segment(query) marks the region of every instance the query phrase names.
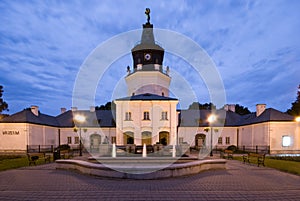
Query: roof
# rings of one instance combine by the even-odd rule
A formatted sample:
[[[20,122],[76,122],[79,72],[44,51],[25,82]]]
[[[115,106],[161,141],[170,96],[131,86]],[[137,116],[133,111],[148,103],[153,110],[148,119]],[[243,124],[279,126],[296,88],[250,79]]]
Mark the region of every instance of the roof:
[[[55,127],[59,126],[57,119],[53,116],[47,115],[39,112],[39,115],[37,116],[32,113],[30,109],[24,109],[24,110],[14,114],[6,117],[1,120],[1,122],[8,123],[30,123],[44,125],[51,126],[55,126]]]
[[[59,123],[60,127],[72,127],[76,126],[91,127],[115,127],[115,111],[113,110],[97,110],[93,112],[92,112],[88,110],[84,110],[72,111],[70,110],[57,116],[57,119]],[[75,115],[81,115],[85,116],[86,120],[82,123],[81,124],[74,122],[73,117],[75,117]]]
[[[131,51],[133,52],[141,50],[147,50],[145,49],[151,50],[155,50],[164,51],[164,49],[155,43],[155,41],[153,31],[153,25],[151,24],[144,24],[143,26],[143,30],[141,38],[141,43],[135,46]]]
[[[212,114],[212,110],[206,110],[202,109],[200,110],[181,110],[180,113],[180,126],[185,127],[202,127],[209,126],[208,117]],[[217,126],[237,126],[239,121],[240,121],[241,116],[240,115],[230,111],[220,110],[218,110],[213,113],[217,116],[217,121],[212,125]]]
[[[261,123],[265,122],[280,121],[294,121],[294,117],[288,114],[284,113],[272,108],[268,108],[260,115],[256,117],[256,111],[250,114],[244,115],[240,115],[232,111],[218,110],[213,113],[217,116],[218,121],[214,123],[214,126],[240,126]],[[180,126],[185,127],[193,127],[198,126],[202,127],[209,126],[209,124],[207,120],[210,114],[212,113],[211,110],[180,110]]]
[[[58,127],[72,127],[76,126],[74,123],[73,117],[78,114],[84,115],[86,117],[86,121],[80,125],[77,126],[91,127],[115,127],[115,117],[116,113],[115,110],[97,110],[93,112],[88,110],[68,111],[61,114],[55,117],[41,113],[37,116],[32,113],[30,109],[24,109],[24,110],[2,119],[0,123],[28,123]],[[218,121],[213,124],[213,126],[239,126],[248,125],[266,122],[279,121],[294,121],[294,117],[288,114],[284,113],[272,108],[268,108],[261,115],[257,116],[255,112],[247,115],[240,115],[232,111],[218,110],[213,113],[218,117]],[[180,113],[179,118],[180,127],[204,127],[209,126],[207,119],[212,112],[209,110],[179,110]],[[156,100],[168,100],[177,101],[177,99],[168,97],[160,96],[152,94],[142,94],[123,98],[117,100]]]
[[[146,101],[156,100],[159,101],[178,101],[178,99],[169,97],[161,96],[155,94],[145,93],[146,94],[141,94],[127,97],[116,99],[116,101],[125,101],[125,100],[129,101],[133,101],[137,100]]]
[[[241,120],[239,123],[239,125],[246,125],[260,123],[272,121],[294,121],[294,117],[286,113],[284,113],[272,108],[267,108],[262,114],[258,116],[256,116],[256,112],[249,114],[241,116]]]

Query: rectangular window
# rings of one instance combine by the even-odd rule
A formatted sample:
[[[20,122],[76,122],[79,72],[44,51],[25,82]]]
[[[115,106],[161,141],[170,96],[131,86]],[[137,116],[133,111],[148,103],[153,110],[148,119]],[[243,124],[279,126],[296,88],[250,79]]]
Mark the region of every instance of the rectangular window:
[[[79,144],[79,137],[77,136],[73,139],[75,140],[75,144]]]
[[[144,120],[150,120],[150,116],[148,111],[144,112]]]
[[[168,120],[167,113],[167,111],[163,111],[162,114],[161,119],[164,120]]]
[[[184,138],[183,137],[179,137],[179,144],[183,144],[183,140]]]
[[[67,144],[72,144],[72,137],[67,137]]]
[[[131,121],[132,120],[131,117],[131,112],[126,112],[125,115],[125,120],[127,121]]]
[[[112,137],[111,138],[111,143],[116,143],[116,137],[114,136]]]
[[[222,144],[222,137],[219,137],[218,140],[218,144]]]
[[[282,146],[285,147],[291,146],[291,137],[289,136],[282,136]]]
[[[230,144],[230,137],[226,137],[226,144]]]

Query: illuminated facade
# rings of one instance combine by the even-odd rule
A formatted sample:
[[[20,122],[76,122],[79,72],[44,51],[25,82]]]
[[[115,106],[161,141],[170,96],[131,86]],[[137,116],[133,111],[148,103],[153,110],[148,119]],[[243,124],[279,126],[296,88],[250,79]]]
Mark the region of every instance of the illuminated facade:
[[[78,147],[79,143],[78,129],[75,128],[73,117],[78,111],[89,120],[82,125],[82,138],[85,149],[92,151],[99,151],[99,147],[103,144],[115,143],[119,145],[133,144],[138,145],[148,144],[146,145],[161,144],[165,145],[182,144],[187,144],[196,149],[205,148],[209,146],[211,131],[213,135],[212,141],[216,147],[223,148],[234,145],[241,149],[255,149],[272,153],[300,153],[300,122],[295,121],[292,116],[271,108],[266,109],[266,104],[257,104],[256,112],[242,116],[234,112],[234,105],[227,105],[221,110],[216,110],[216,115],[224,116],[224,124],[220,125],[216,124],[212,127],[207,120],[212,111],[208,110],[175,110],[179,100],[168,96],[171,79],[169,75],[170,68],[163,66],[164,49],[155,43],[153,32],[153,25],[148,22],[143,27],[141,43],[132,48],[133,68],[128,67],[126,79],[128,91],[128,96],[114,100],[116,110],[96,110],[93,106],[89,110],[79,111],[74,107],[70,110],[62,109],[61,114],[55,117],[40,113],[36,105],[0,120],[0,152],[24,152],[31,146],[40,146],[41,150],[45,146],[56,147],[60,144],[68,144],[73,148]]]

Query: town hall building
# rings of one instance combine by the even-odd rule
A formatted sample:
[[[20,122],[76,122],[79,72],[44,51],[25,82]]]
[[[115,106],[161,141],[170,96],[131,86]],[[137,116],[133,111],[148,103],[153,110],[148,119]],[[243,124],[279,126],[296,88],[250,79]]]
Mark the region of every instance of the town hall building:
[[[149,145],[160,144],[164,146],[185,144],[197,150],[213,147],[225,149],[232,144],[240,149],[257,149],[264,150],[269,153],[300,153],[300,123],[294,120],[294,117],[272,108],[266,108],[266,104],[257,104],[255,112],[245,115],[240,115],[235,112],[235,105],[227,105],[223,108],[215,111],[207,110],[176,109],[180,100],[169,96],[169,88],[171,80],[169,67],[164,67],[164,49],[156,43],[152,25],[149,20],[144,25],[140,43],[132,48],[133,67],[127,67],[127,74],[125,78],[127,86],[127,97],[122,97],[112,100],[116,107],[111,110],[96,110],[94,106],[87,110],[78,110],[75,106],[68,110],[62,108],[59,116],[52,116],[39,112],[39,106],[34,106],[6,117],[0,121],[0,152],[26,152],[29,147],[36,146],[44,147],[49,146],[57,147],[62,144],[67,144],[74,148],[78,148],[81,139],[84,149],[93,152],[101,152],[100,146],[104,144],[130,145]],[[76,122],[76,115],[84,116],[84,122]],[[209,119],[213,114],[217,119],[223,117],[222,121],[217,120],[212,123]]]

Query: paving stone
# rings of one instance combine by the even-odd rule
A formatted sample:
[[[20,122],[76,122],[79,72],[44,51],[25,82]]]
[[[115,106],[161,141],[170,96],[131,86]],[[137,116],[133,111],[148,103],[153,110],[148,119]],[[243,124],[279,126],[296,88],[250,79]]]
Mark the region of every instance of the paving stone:
[[[247,200],[270,200],[274,201],[279,200],[289,200],[296,201],[300,200],[300,177],[298,176],[278,171],[270,168],[262,167],[257,167],[252,165],[244,164],[238,161],[230,160],[228,162],[226,170],[213,170],[200,173],[196,175],[174,178],[155,180],[147,180],[109,179],[80,174],[77,172],[61,170],[56,170],[54,163],[17,169],[0,172],[0,200],[94,200],[194,200],[236,200],[240,201]]]

